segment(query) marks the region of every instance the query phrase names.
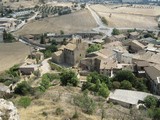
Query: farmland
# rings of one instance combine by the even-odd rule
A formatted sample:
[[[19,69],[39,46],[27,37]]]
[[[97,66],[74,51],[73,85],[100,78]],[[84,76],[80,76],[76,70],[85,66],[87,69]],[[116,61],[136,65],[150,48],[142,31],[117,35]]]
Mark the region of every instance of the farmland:
[[[160,14],[160,7],[152,6],[145,6],[147,5],[140,6],[136,5],[132,6],[108,5],[91,5],[91,8],[96,11],[99,15],[106,18],[109,24],[109,27],[124,27],[141,28],[157,28],[157,16],[159,16]]]
[[[29,47],[25,45],[22,43],[16,42],[18,43],[0,43],[0,72],[1,72],[8,69],[14,65],[19,63],[23,62],[25,58],[29,53]]]
[[[7,2],[3,2],[4,7],[5,6],[9,6],[14,9],[23,8],[31,8],[35,6],[36,4],[37,6],[38,0],[33,0],[29,1],[21,0],[18,2],[11,2],[8,0],[5,1]],[[2,0],[2,1],[3,1],[4,0]]]
[[[89,11],[87,10],[83,10],[71,14],[55,17],[46,18],[42,20],[36,21],[31,22],[26,25],[21,29],[14,34],[20,35],[29,34],[38,34],[48,32],[50,32],[59,33],[61,29],[62,31],[63,29],[64,33],[72,33],[84,31],[89,31],[93,28],[97,26],[95,21],[92,17]]]

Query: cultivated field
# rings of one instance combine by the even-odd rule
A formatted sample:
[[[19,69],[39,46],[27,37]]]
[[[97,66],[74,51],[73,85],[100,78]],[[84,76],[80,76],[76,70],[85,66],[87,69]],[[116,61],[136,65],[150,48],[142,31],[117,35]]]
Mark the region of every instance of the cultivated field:
[[[91,8],[96,11],[99,15],[105,17],[108,21],[110,27],[124,27],[147,28],[157,28],[157,16],[159,16],[160,14],[160,7],[152,6],[147,6],[143,5],[143,6],[136,5],[127,7],[126,5],[124,6],[118,5],[120,6],[112,5],[92,5]]]
[[[15,43],[0,43],[0,72],[1,72],[8,69],[14,65],[22,62],[29,53],[29,47],[19,42]]]
[[[23,8],[30,8],[35,6],[36,4],[37,6],[38,0],[32,0],[28,1],[24,0],[19,0],[19,2],[11,2],[8,0],[3,0],[5,1],[2,0],[4,5],[7,6],[9,6],[14,9]]]
[[[88,31],[97,26],[95,21],[88,10],[84,10],[70,14],[57,17],[47,18],[46,18],[42,20],[36,21],[31,22],[26,25],[21,29],[15,33],[16,35],[33,34],[38,34],[48,32],[52,32],[59,33],[61,29],[62,30],[66,33],[74,33],[84,31]]]

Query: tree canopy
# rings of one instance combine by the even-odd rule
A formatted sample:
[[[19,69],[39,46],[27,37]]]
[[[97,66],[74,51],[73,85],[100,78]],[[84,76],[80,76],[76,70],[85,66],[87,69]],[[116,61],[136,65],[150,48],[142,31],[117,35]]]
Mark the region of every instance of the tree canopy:
[[[157,106],[158,100],[156,97],[152,96],[148,96],[144,99],[145,105],[149,108],[155,108]]]
[[[60,74],[60,76],[61,84],[65,86],[69,85],[73,86],[77,86],[79,82],[78,77],[77,79],[77,74],[73,71],[69,69],[64,69]]]
[[[91,45],[87,50],[87,53],[89,53],[97,51],[101,49],[102,49],[102,45],[100,44],[95,44]]]
[[[15,93],[21,95],[26,95],[30,93],[32,89],[30,85],[25,81],[24,81],[20,83],[15,87]]]
[[[108,97],[109,93],[109,91],[108,86],[110,89],[112,85],[110,80],[108,76],[105,76],[97,73],[97,72],[94,72],[90,73],[87,77],[87,82],[83,84],[82,89],[82,91],[87,90],[87,89],[96,93],[101,96],[106,97]]]
[[[112,35],[119,35],[120,33],[120,31],[118,29],[114,28],[112,32]]]

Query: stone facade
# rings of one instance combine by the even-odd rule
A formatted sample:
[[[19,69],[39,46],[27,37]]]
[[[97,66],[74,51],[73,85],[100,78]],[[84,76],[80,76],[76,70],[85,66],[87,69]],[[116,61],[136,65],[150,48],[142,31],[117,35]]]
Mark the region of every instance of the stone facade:
[[[62,49],[61,49],[58,51],[54,53],[53,53],[52,57],[52,61],[59,64],[65,64],[73,66],[80,62],[81,59],[85,57],[87,48],[88,48],[88,44],[87,43],[82,41],[82,39],[78,38],[72,40]]]

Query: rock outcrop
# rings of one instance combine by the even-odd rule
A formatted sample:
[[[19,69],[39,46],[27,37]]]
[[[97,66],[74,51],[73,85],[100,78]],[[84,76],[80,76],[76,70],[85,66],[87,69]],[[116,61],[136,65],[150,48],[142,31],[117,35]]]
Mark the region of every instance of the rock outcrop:
[[[19,120],[19,116],[17,110],[17,109],[12,102],[2,99],[0,99],[0,120]]]

